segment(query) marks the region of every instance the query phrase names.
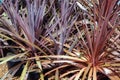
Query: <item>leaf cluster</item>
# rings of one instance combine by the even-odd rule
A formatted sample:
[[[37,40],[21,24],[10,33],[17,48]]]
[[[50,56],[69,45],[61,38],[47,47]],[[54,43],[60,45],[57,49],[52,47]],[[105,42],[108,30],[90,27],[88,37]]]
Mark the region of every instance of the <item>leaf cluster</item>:
[[[7,63],[5,62],[11,61],[15,62],[20,61],[20,63],[10,68],[8,72],[2,79],[4,80],[7,77],[11,79],[14,78],[7,74],[14,76],[21,67],[22,65],[22,72],[19,80],[26,80],[31,72],[38,72],[40,80],[45,80],[45,78],[50,79],[59,80],[63,79],[64,80],[103,80],[104,77],[114,75],[118,76],[120,78],[119,72],[120,64],[120,25],[120,6],[117,4],[119,0],[3,0],[5,1],[1,4],[3,13],[0,16],[0,56],[1,56],[0,60],[0,64]],[[110,74],[106,74],[105,68],[111,71]]]

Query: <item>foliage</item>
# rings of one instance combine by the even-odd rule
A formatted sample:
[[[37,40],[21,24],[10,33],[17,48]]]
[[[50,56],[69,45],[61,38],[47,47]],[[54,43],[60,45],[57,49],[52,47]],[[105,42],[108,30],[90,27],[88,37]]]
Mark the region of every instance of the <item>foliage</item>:
[[[92,1],[88,0],[79,0],[81,1],[73,0],[20,0],[22,1],[16,0],[6,0],[2,3],[2,7],[4,12],[0,17],[0,28],[1,54],[2,58],[0,58],[0,64],[2,64],[12,60],[16,61],[20,61],[20,63],[8,70],[8,74],[14,76],[21,66],[23,66],[23,70],[19,80],[27,79],[27,75],[34,71],[39,72],[41,80],[44,80],[45,78],[59,80],[63,79],[68,80],[80,80],[78,79],[85,80],[98,80],[104,77],[99,75],[102,74],[109,76],[111,75],[107,75],[104,69],[110,69],[112,75],[117,75],[120,79],[119,71],[118,69],[120,66],[119,56],[117,56],[112,52],[119,52],[120,48],[119,41],[120,33],[119,26],[120,28],[119,16],[120,6],[117,4],[118,0],[96,0]],[[6,74],[3,78],[7,77],[12,78],[12,77]]]

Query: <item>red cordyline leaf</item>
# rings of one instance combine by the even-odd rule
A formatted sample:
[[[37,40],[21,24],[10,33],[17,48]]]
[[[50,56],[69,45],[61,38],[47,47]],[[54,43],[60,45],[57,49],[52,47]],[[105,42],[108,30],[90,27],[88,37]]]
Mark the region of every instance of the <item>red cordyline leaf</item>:
[[[89,50],[91,54],[92,58],[94,58],[93,61],[95,58],[95,62],[98,58],[100,54],[101,55],[102,52],[103,54],[106,44],[106,43],[109,39],[112,34],[116,28],[117,26],[118,28],[118,20],[117,22],[118,14],[118,10],[120,10],[120,6],[119,8],[116,4],[117,2],[117,0],[110,0],[112,1],[106,0],[99,0],[102,1],[99,5],[95,4],[93,5],[94,9],[93,7],[94,10],[92,11],[98,11],[96,15],[96,12],[93,12],[94,15],[92,20],[94,20],[94,21],[93,22],[94,25],[93,34],[90,33],[87,28],[88,27],[85,22],[86,30],[85,29],[86,33],[86,37],[88,42],[87,41],[89,49]],[[91,16],[90,13],[89,16]],[[96,19],[95,21],[94,19]],[[112,21],[114,22],[111,22]]]
[[[90,57],[88,57],[88,60],[92,63],[92,67],[96,66],[100,67],[101,66],[105,63],[107,63],[114,60],[115,59],[116,62],[117,60],[115,58],[118,58],[114,56],[112,59],[111,55],[110,57],[111,53],[112,52],[108,51],[110,47],[107,46],[109,39],[111,39],[111,37],[117,28],[118,26],[119,28],[119,20],[118,22],[119,16],[120,6],[117,5],[118,0],[99,0],[99,4],[94,2],[93,3],[90,9],[93,9],[90,11],[92,11],[91,13],[87,12],[84,13],[87,14],[90,22],[87,22],[86,17],[84,18],[83,23],[80,24],[83,24],[85,33],[85,38],[87,39],[84,39],[85,43],[87,43],[87,46],[83,46],[88,50],[87,55],[85,53],[85,56],[90,55]],[[88,27],[90,27],[92,26],[91,31],[90,32]],[[93,71],[96,75],[96,72],[99,70],[95,70],[95,72]],[[80,40],[80,44],[82,43],[84,45]],[[115,43],[110,43],[111,45]],[[88,24],[90,24],[90,26],[87,24],[90,23]],[[116,64],[117,65],[120,63]],[[118,33],[117,35],[119,35]],[[110,67],[112,67],[111,65]],[[79,33],[79,30],[78,31]]]

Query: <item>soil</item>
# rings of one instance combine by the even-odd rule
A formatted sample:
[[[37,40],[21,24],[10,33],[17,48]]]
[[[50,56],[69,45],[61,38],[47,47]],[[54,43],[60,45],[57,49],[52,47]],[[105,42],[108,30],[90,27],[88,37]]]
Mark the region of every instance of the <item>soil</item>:
[[[0,67],[0,78],[4,76],[4,75],[8,70],[8,68],[6,64],[1,64]]]
[[[8,72],[8,68],[6,64],[1,64],[0,67],[0,78],[2,78],[5,74],[6,73]],[[12,80],[20,80],[16,78],[14,79]],[[4,80],[8,80],[10,79],[6,79]]]

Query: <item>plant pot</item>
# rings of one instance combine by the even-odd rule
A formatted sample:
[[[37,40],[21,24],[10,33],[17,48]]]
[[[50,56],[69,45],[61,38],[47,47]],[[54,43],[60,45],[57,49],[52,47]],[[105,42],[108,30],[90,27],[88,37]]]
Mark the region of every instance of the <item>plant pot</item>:
[[[7,62],[8,70],[9,70],[14,67],[21,63],[21,61],[19,60],[12,60]],[[19,68],[14,75],[14,77],[20,76],[22,72],[23,68],[23,65],[24,64],[20,65],[21,66],[17,68]]]
[[[41,73],[37,72],[33,71],[35,72],[30,72],[28,76],[28,79],[26,80],[39,80],[40,76],[40,74]]]
[[[100,72],[97,72],[97,80],[111,80],[108,76]]]

